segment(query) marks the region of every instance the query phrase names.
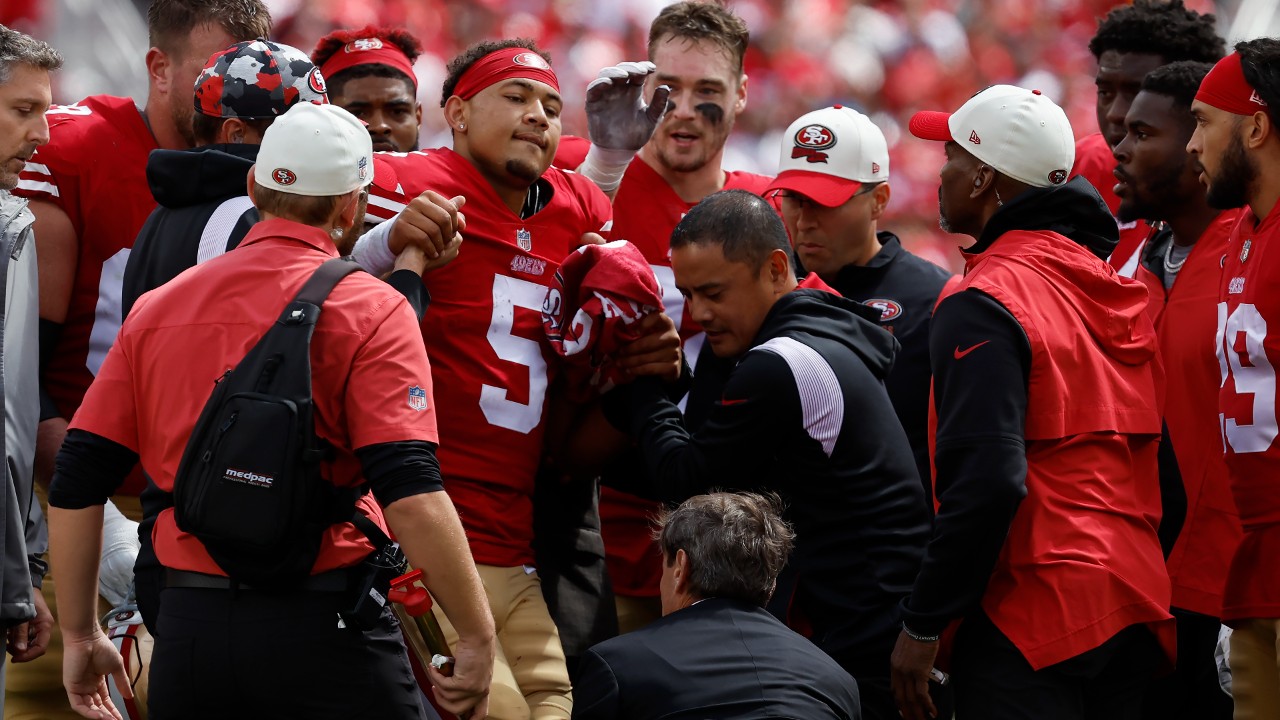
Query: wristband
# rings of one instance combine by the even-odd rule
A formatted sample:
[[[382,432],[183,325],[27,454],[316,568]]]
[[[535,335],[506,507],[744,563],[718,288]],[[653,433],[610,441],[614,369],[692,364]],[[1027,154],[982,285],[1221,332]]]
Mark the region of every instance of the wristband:
[[[928,635],[923,635],[912,631],[904,622],[902,626],[903,631],[908,637],[917,642],[928,643],[938,642],[940,639],[940,634]]]
[[[635,152],[631,150],[603,148],[593,143],[588,151],[587,156],[576,171],[593,182],[606,194],[612,194],[617,190],[624,174],[635,156]]]

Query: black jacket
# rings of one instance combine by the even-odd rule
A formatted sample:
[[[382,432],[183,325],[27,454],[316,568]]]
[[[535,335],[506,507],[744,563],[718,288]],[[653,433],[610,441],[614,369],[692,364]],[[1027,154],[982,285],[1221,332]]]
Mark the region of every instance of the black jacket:
[[[797,544],[768,609],[794,627],[810,625],[813,640],[855,676],[887,676],[889,655],[898,632],[895,604],[906,595],[917,571],[928,531],[927,514],[910,447],[883,386],[898,344],[878,323],[878,311],[820,290],[796,290],[777,299],[751,349],[737,362],[722,393],[695,434],[689,435],[679,411],[658,382],[634,382],[605,395],[604,410],[612,423],[638,440],[651,476],[653,495],[673,503],[715,488],[778,492],[786,503],[786,518],[796,529]]]
[[[573,720],[761,720],[777,718],[812,720],[857,720],[861,717],[856,682],[825,654],[763,610],[737,601],[712,598],[675,612],[639,630],[594,646],[584,657],[582,674],[574,688]]]
[[[225,144],[205,146],[191,150],[155,150],[148,159],[147,176],[152,193],[159,205],[147,220],[135,241],[126,266],[122,295],[122,317],[126,317],[137,299],[146,292],[161,286],[201,260],[215,257],[237,246],[248,231],[259,219],[258,211],[249,201],[246,188],[248,173],[256,160],[259,145]]]
[[[877,237],[883,247],[866,265],[849,265],[840,270],[831,286],[846,298],[871,305],[882,311],[881,325],[892,333],[902,346],[895,358],[892,371],[885,380],[887,391],[908,438],[927,499],[932,497],[930,477],[928,409],[931,374],[929,356],[929,326],[934,307],[942,290],[952,275],[944,269],[905,250],[896,236],[888,232],[880,232]],[[926,505],[931,512],[933,506],[930,500]]]

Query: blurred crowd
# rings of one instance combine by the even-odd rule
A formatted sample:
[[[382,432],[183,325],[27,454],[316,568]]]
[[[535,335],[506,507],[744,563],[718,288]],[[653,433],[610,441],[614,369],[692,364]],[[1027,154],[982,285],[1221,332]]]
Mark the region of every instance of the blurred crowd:
[[[887,219],[908,248],[956,271],[961,266],[953,245],[937,228],[936,174],[941,150],[924,143],[902,142],[910,114],[925,107],[955,107],[981,88],[1000,82],[1039,88],[1066,109],[1078,137],[1095,132],[1093,79],[1095,63],[1086,46],[1100,19],[1117,0],[732,0],[728,3],[751,27],[752,40],[746,61],[750,101],[726,147],[724,168],[775,174],[781,133],[794,118],[825,104],[843,103],[865,111],[883,129],[890,146],[894,192]],[[337,28],[374,24],[406,26],[427,48],[416,65],[423,108],[437,108],[446,61],[479,38],[532,36],[553,56],[566,100],[564,133],[586,136],[582,92],[599,69],[623,60],[644,59],[647,28],[667,0],[588,1],[584,0],[269,0],[277,40],[309,50],[315,39]],[[6,0],[0,19],[33,30],[55,26],[68,7],[39,0]],[[442,115],[428,111],[423,115],[423,148],[449,144]],[[1188,0],[1188,8],[1217,13],[1222,34],[1232,8],[1207,0]],[[86,93],[55,91],[55,100],[69,102]],[[104,0],[103,6],[132,7],[127,0]],[[79,71],[73,60],[66,75]],[[139,9],[138,32],[144,30]]]

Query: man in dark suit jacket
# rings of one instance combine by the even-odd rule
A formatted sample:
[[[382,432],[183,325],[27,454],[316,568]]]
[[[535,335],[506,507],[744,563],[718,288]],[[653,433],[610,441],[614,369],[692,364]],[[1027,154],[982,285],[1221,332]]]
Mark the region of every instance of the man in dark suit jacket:
[[[574,720],[700,720],[733,719],[860,720],[857,682],[829,656],[764,610],[791,549],[794,534],[782,519],[779,499],[748,493],[717,493],[692,497],[662,519],[659,541],[664,561],[661,590],[663,618],[642,629],[595,645],[583,658],[574,693]]]

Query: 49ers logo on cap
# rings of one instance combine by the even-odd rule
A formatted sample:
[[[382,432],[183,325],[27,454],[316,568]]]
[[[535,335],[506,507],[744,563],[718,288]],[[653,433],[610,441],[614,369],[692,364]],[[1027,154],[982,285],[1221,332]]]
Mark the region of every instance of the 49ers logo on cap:
[[[812,124],[801,128],[797,131],[793,139],[795,146],[792,151],[792,159],[804,157],[810,163],[827,163],[828,154],[819,151],[833,147],[837,142],[835,134],[828,128],[822,125]]]
[[[1049,173],[1048,178],[1051,183],[1055,185],[1061,185],[1067,178],[1068,172],[1062,168]]]
[[[282,168],[278,168],[272,171],[272,178],[277,184],[287,186],[295,183],[297,179],[295,173],[287,169]]]
[[[378,38],[360,38],[349,43],[344,47],[344,51],[348,53],[377,50],[383,48],[383,42]]]
[[[327,88],[322,74],[318,67],[312,70],[308,78],[308,82],[311,89],[318,94],[327,94]]]
[[[551,67],[538,53],[526,52],[517,55],[512,58],[513,62],[519,65],[545,70],[551,69]]]

